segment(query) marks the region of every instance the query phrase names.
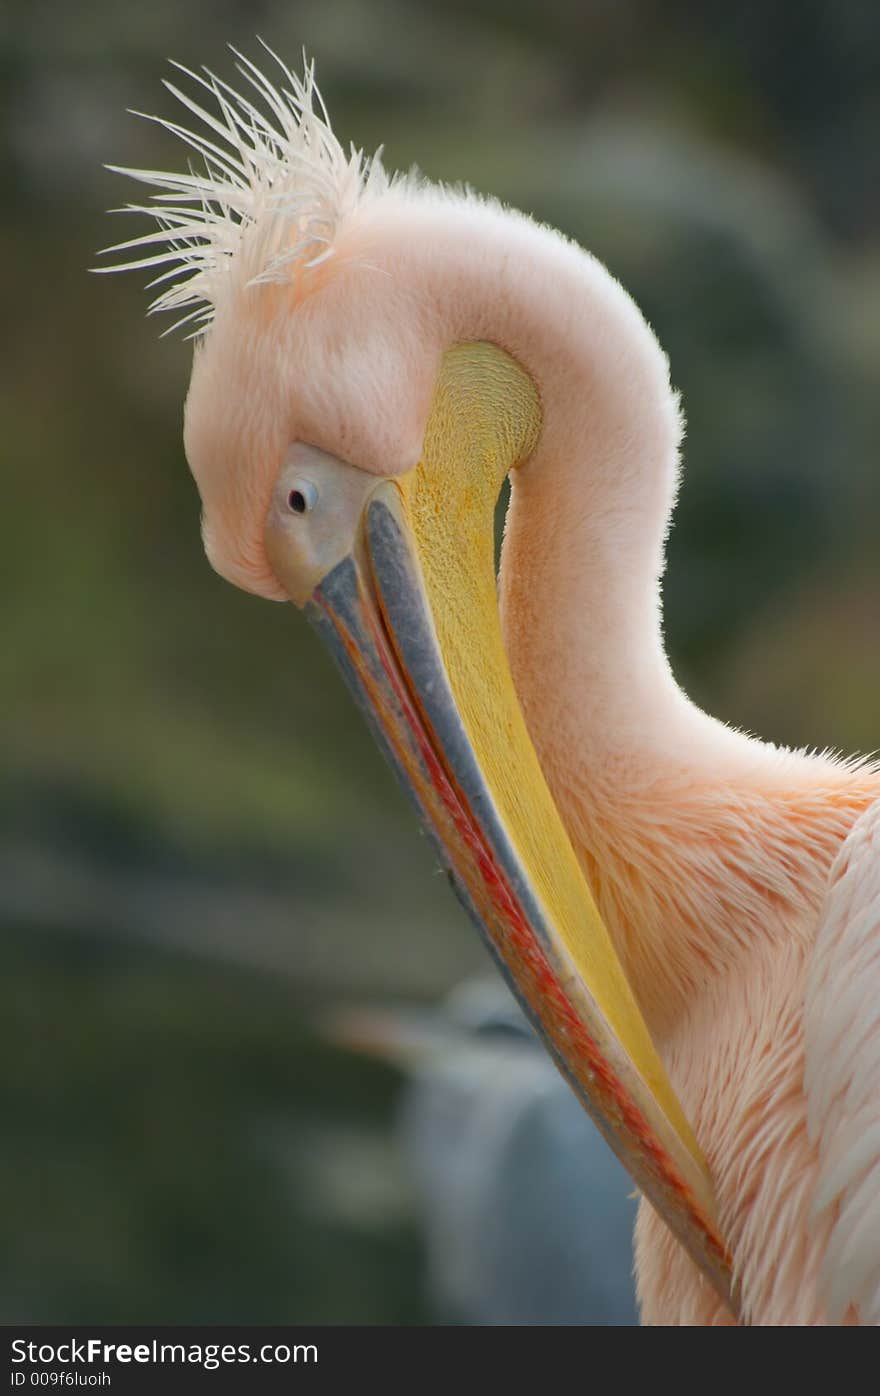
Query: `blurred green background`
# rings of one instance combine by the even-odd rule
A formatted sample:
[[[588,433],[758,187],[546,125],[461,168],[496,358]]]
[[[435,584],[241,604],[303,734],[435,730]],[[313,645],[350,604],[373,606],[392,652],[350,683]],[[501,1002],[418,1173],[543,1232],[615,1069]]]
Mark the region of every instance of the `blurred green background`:
[[[257,32],[294,63],[307,46],[339,135],[438,179],[468,181],[557,225],[595,251],[637,297],[666,348],[687,410],[686,478],[670,548],[666,631],[677,674],[698,701],[726,720],[781,742],[869,750],[877,744],[880,475],[876,467],[880,382],[880,8],[870,3],[754,4],[491,0],[287,0],[283,3],[28,3],[0,14],[3,335],[0,410],[5,505],[2,759],[0,1085],[0,1321],[425,1322],[421,1243],[391,1125],[399,1083],[393,1072],[329,1046],[313,1026],[324,1006],[369,995],[430,1001],[486,961],[327,660],[292,609],[258,602],[218,581],[201,555],[198,502],[179,441],[191,346],[144,319],[143,276],[89,278],[96,249],[135,231],[104,214],[133,194],[101,165],[177,166],[181,149],[125,107],[175,114],[159,84],[168,55],[230,75],[226,40],[255,53]]]

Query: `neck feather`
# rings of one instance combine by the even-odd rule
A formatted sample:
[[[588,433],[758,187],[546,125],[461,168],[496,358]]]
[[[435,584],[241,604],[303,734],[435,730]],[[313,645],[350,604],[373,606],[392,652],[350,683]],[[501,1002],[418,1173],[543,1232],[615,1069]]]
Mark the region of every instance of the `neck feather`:
[[[780,751],[746,737],[699,711],[675,683],[662,644],[660,593],[665,538],[676,491],[681,424],[664,354],[632,300],[596,261],[552,232],[495,207],[433,195],[383,218],[378,241],[399,268],[408,264],[419,292],[425,332],[441,352],[452,343],[484,338],[498,344],[528,369],[542,397],[542,434],[536,453],[514,472],[500,578],[503,633],[517,693],[546,778],[652,1028],[663,1038],[702,984],[752,952],[755,942],[785,938],[813,912],[824,858],[829,859],[866,793],[849,769],[822,758]],[[876,791],[877,774],[866,772],[867,786]]]

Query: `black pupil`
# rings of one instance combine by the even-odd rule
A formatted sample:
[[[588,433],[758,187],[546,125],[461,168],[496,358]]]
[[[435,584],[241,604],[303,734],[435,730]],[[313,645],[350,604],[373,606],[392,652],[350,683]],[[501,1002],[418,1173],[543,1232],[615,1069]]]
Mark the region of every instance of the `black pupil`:
[[[307,505],[304,494],[299,490],[295,489],[290,492],[288,501],[290,509],[297,514],[302,514],[306,512]]]

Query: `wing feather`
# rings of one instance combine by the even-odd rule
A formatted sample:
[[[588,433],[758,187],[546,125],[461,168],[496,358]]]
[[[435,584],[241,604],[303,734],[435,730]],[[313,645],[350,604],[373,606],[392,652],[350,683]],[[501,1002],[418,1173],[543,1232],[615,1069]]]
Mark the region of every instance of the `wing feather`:
[[[805,1010],[805,1084],[808,1106],[808,1130],[819,1152],[819,1175],[812,1206],[812,1220],[827,1222],[829,1209],[833,1217],[822,1267],[821,1283],[831,1321],[840,1321],[854,1308],[863,1323],[880,1324],[880,804],[877,800],[855,823],[832,867],[814,955],[809,972]]]

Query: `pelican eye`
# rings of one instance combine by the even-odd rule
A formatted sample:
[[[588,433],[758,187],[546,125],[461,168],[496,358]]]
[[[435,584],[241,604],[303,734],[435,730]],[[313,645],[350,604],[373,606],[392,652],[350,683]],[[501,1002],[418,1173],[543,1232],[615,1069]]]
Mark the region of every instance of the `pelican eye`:
[[[314,485],[309,481],[302,481],[290,490],[287,497],[287,504],[290,511],[295,514],[302,515],[312,510],[317,502],[317,491]]]

